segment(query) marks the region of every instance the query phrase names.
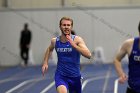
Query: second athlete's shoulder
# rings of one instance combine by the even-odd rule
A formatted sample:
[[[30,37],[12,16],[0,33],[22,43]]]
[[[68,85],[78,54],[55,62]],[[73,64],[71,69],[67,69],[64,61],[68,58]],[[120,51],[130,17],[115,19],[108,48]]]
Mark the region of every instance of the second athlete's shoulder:
[[[134,38],[130,38],[130,39],[125,40],[123,43],[122,47],[127,48],[131,48],[133,44],[134,40]]]
[[[133,44],[134,40],[134,38],[131,38],[126,40],[125,39],[124,44]]]

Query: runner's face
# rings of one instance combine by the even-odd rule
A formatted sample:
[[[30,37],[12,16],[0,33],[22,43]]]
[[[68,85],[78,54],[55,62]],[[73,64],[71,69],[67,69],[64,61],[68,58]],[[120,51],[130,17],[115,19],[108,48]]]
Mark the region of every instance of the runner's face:
[[[71,33],[72,27],[71,23],[72,25],[71,21],[67,20],[62,20],[61,23],[60,28],[62,32],[62,34],[66,35],[70,35]]]

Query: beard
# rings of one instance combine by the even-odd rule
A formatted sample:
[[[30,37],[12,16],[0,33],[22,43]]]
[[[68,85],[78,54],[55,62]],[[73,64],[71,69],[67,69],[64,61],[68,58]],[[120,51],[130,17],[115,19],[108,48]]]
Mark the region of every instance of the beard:
[[[65,33],[65,31],[61,30],[62,34],[64,34],[66,37],[66,35],[70,35],[70,30],[69,33]]]

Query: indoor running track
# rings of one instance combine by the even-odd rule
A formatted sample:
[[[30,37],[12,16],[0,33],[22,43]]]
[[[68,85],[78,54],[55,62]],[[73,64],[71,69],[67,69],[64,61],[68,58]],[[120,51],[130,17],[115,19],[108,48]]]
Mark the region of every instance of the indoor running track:
[[[0,72],[0,93],[56,93],[55,87],[54,84],[54,79],[53,79],[56,66],[52,65],[49,66],[49,68],[48,72],[45,76],[44,78],[42,75],[41,68],[40,64],[39,66],[33,66],[25,67],[17,66],[9,68]],[[116,72],[114,68],[114,65],[110,64],[90,64],[86,65],[82,65],[81,68],[82,78],[83,76],[82,83],[82,93],[114,93],[114,82],[117,78]],[[127,84],[121,85],[119,83],[118,90],[119,88],[118,93],[126,93],[123,91],[125,91]],[[127,72],[127,65],[124,65],[123,67]]]

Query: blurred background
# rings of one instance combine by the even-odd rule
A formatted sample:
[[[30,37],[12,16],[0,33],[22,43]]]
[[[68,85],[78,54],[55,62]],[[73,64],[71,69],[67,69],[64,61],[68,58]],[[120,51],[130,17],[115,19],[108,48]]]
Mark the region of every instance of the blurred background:
[[[96,73],[88,75],[87,79],[93,79],[97,74],[96,70],[98,71],[99,68],[102,68],[103,73],[107,73],[105,75],[101,73],[97,79],[101,79],[100,76],[105,76],[107,75],[107,78],[105,77],[105,81],[108,82],[108,75],[114,78],[110,77],[113,87],[114,81],[117,77],[114,72],[114,68],[113,66],[98,67],[96,64],[110,64],[112,65],[114,56],[115,56],[116,52],[124,40],[140,35],[138,33],[138,24],[140,20],[140,0],[0,0],[0,67],[1,69],[13,66],[19,66],[22,61],[20,57],[20,49],[19,47],[20,33],[23,28],[24,23],[29,23],[29,28],[32,32],[33,37],[32,37],[30,53],[30,64],[35,66],[39,65],[39,66],[36,70],[38,70],[38,76],[34,76],[37,78],[40,74],[41,68],[40,66],[42,64],[45,52],[50,43],[51,38],[60,35],[59,22],[60,18],[64,16],[70,16],[74,21],[74,25],[73,29],[77,35],[81,36],[84,40],[91,52],[95,54],[95,61],[91,60],[95,65],[92,66],[91,69],[85,70],[85,74],[92,72],[93,68]],[[20,76],[22,77],[21,72],[21,68],[17,67],[15,69],[20,71],[15,74],[7,75],[4,71],[5,75],[3,77],[5,76],[4,80],[1,78],[1,86],[4,87],[2,82],[6,79],[6,77],[12,76],[16,78]],[[105,83],[105,87],[103,87],[103,91],[94,91],[96,93],[113,93],[114,88],[106,88],[110,86]],[[57,60],[56,54],[54,52],[48,64],[56,64]],[[84,63],[89,64],[88,60],[82,57],[81,58],[81,63],[84,64]],[[92,93],[93,90],[87,89],[87,92],[83,93]],[[26,70],[33,74],[34,68],[30,71],[29,68]],[[12,88],[10,87],[4,90],[4,92]],[[11,85],[12,87],[18,85],[19,83],[14,84],[16,85]],[[34,93],[29,91],[23,93]],[[52,73],[50,77],[53,81]],[[8,73],[13,70],[7,70]],[[45,92],[48,93],[56,93],[54,92]],[[108,71],[112,71],[113,75]],[[127,62],[127,57],[124,61]],[[25,71],[23,76],[26,76]],[[30,80],[27,77],[26,80]],[[10,90],[10,91],[14,91],[14,89]],[[21,91],[20,91],[16,93],[21,93]],[[37,79],[38,81],[42,79]],[[106,90],[104,89],[108,89],[108,92]],[[124,93],[123,91],[119,93]],[[1,76],[3,75],[1,72]],[[50,83],[46,84],[49,85]],[[5,92],[8,93],[12,92]],[[29,73],[26,74],[29,75]],[[102,82],[99,83],[102,84]],[[7,84],[4,85],[7,86]],[[32,90],[33,92],[33,87]]]
[[[29,27],[32,31],[33,35],[32,44],[31,42],[32,58],[35,64],[41,64],[44,56],[44,52],[50,43],[51,38],[60,34],[59,25],[59,21],[61,17],[66,16],[71,17],[74,21],[74,28],[75,32],[83,38],[91,51],[101,50],[104,57],[104,63],[111,63],[115,53],[122,42],[128,38],[139,35],[137,29],[139,21],[140,9],[140,1],[138,0],[82,0],[0,0],[0,56],[0,65],[3,66],[12,65],[16,65],[20,63],[19,50],[19,44],[20,32],[25,22],[29,23]],[[56,61],[56,56],[54,53],[52,60]],[[87,60],[81,57],[81,62],[85,62]]]

